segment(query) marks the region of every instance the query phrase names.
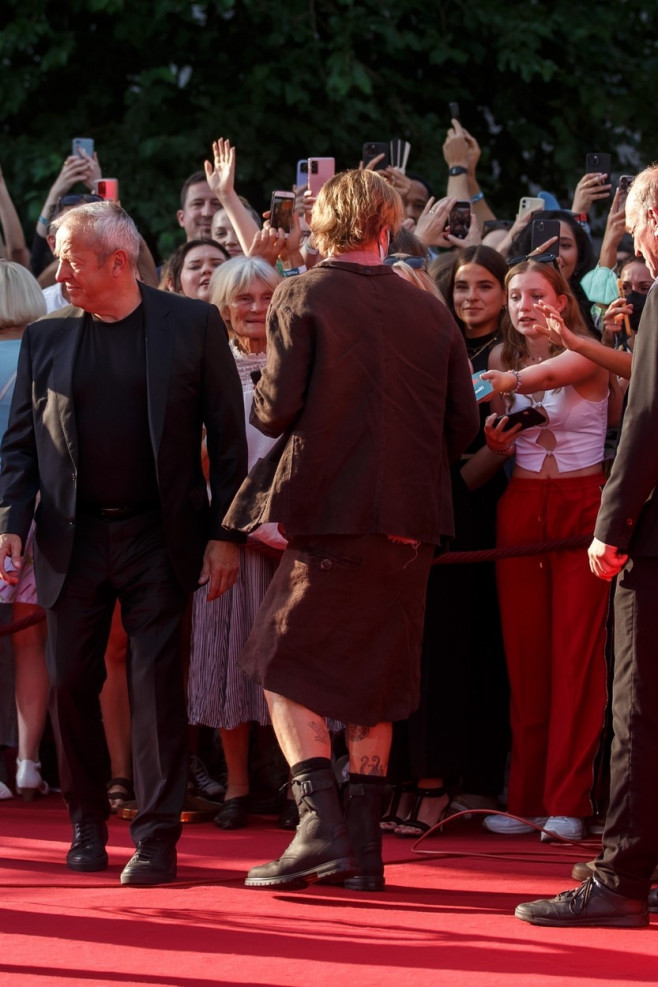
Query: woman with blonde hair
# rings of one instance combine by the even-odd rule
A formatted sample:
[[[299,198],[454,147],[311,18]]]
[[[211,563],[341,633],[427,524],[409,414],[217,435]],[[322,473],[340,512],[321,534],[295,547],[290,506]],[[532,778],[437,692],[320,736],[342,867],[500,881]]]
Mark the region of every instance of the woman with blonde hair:
[[[18,745],[16,769],[16,792],[28,801],[39,794],[47,794],[49,787],[42,777],[39,759],[39,747],[46,720],[49,685],[45,656],[45,621],[38,621],[11,635],[11,641],[14,660],[14,687],[18,733]],[[46,314],[46,305],[38,283],[25,267],[13,262],[0,261],[0,435],[4,435],[7,425],[23,331],[27,324]],[[38,617],[40,610],[37,604],[32,551],[32,530],[26,543],[18,584],[0,583],[0,603],[10,605],[12,622]],[[11,798],[11,793],[6,785],[0,784],[0,798]]]

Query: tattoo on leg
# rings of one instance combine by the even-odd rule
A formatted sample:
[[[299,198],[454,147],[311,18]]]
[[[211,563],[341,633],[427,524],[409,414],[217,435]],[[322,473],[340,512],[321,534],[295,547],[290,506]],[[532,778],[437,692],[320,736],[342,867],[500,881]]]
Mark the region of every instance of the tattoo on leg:
[[[380,776],[384,776],[385,772],[379,756],[375,755],[370,757],[366,756],[361,758],[360,769],[360,773],[365,775]]]
[[[325,744],[326,742],[326,731],[323,727],[323,725],[314,720],[307,722],[310,729],[315,736],[315,740],[320,743]]]
[[[366,726],[362,726],[351,724],[347,725],[347,738],[349,742],[358,742],[362,741],[368,737],[370,733],[370,728]]]

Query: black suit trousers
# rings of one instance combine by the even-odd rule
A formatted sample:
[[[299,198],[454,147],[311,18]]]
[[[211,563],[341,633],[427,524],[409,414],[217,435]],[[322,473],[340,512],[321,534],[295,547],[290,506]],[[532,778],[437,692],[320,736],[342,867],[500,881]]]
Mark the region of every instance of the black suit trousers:
[[[159,509],[124,520],[104,520],[78,513],[72,559],[60,595],[48,613],[48,663],[52,686],[52,714],[57,740],[61,786],[72,822],[108,818],[105,771],[106,757],[99,698],[105,677],[104,657],[115,600],[120,600],[122,621],[130,639],[128,678],[131,711],[134,776],[138,813],[130,829],[135,842],[154,835],[173,842],[180,836],[180,816],[187,784],[187,719],[181,660],[181,628],[188,597],[176,579],[166,550],[163,523]]]
[[[614,735],[611,752],[610,800],[603,840],[603,848],[596,865],[598,877],[610,889],[631,898],[646,899],[650,886],[650,877],[658,861],[658,659],[658,557],[642,557],[629,560],[618,576],[615,598],[615,657],[612,705]]]

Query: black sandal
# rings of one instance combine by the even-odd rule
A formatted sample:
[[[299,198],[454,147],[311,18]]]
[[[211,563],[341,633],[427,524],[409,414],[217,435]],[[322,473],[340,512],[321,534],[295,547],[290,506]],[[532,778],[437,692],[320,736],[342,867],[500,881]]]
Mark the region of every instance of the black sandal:
[[[107,795],[109,803],[110,812],[115,813],[127,803],[135,800],[135,794],[132,781],[124,777],[116,777],[107,782]]]
[[[400,823],[394,830],[394,835],[400,838],[411,838],[415,839],[426,833],[448,815],[450,798],[444,786],[434,788],[418,788],[416,800],[411,813],[408,818]],[[418,817],[424,800],[437,798],[446,797],[446,803],[440,812],[435,823],[431,825],[421,821]]]
[[[392,790],[389,804],[387,810],[380,820],[380,829],[384,832],[393,832],[404,820],[398,813],[403,796],[415,792],[416,788],[416,784],[412,781],[395,786]]]

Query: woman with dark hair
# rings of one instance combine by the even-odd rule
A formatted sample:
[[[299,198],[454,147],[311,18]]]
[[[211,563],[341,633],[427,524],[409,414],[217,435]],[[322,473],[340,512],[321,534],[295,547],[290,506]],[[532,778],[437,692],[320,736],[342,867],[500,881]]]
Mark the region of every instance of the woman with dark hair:
[[[416,838],[439,821],[449,800],[445,786],[459,790],[453,801],[454,810],[496,808],[504,782],[504,771],[509,742],[508,688],[498,609],[494,567],[492,563],[432,567],[429,577],[423,647],[424,686],[420,709],[398,728],[394,753],[395,779],[416,778],[417,785],[399,785],[381,825],[398,836]],[[505,306],[504,280],[508,267],[499,252],[481,245],[464,248],[457,254],[447,287],[446,298],[463,334],[473,371],[486,371],[491,351],[502,339],[500,325]],[[460,551],[491,548],[495,545],[495,507],[505,487],[504,460],[486,448],[483,431],[489,403],[481,403],[479,433],[451,470],[456,536],[451,548]],[[446,695],[457,698],[455,702],[441,702]],[[461,698],[468,696],[468,714]]]
[[[531,220],[513,239],[509,253],[510,264],[526,259],[532,250],[532,222],[536,217],[545,220],[558,220],[560,224],[559,250],[556,262],[578,304],[586,326],[591,329],[595,329],[590,310],[592,306],[581,285],[583,276],[596,267],[597,259],[592,242],[588,234],[569,210],[542,210],[533,214]]]
[[[543,841],[558,836],[579,840],[585,833],[584,819],[591,814],[590,792],[604,714],[606,682],[605,641],[608,584],[591,576],[586,548],[557,548],[543,554],[503,559],[497,563],[499,597],[511,693],[512,751],[508,811],[544,827]],[[503,418],[494,425],[494,415],[486,423],[487,444],[504,455],[516,454],[512,477],[498,507],[498,546],[555,542],[592,534],[605,478],[601,469],[607,421],[608,371],[578,353],[564,349],[559,332],[565,324],[575,333],[588,333],[565,278],[550,264],[527,261],[512,268],[507,275],[508,309],[503,344],[494,351],[491,362],[498,367],[483,374],[503,398]],[[486,818],[485,827],[496,833],[530,832],[533,826],[497,814]],[[539,423],[523,430],[520,424],[506,429],[511,412],[533,413]]]
[[[210,280],[215,269],[229,259],[229,253],[219,242],[210,239],[204,240],[195,239],[182,244],[165,263],[161,283],[165,290],[206,301],[210,301]]]

